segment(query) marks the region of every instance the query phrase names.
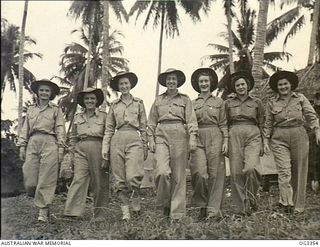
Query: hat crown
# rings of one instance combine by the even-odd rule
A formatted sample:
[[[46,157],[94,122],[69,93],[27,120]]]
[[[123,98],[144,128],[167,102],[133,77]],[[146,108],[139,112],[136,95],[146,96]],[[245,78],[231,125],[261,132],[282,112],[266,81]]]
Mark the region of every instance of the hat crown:
[[[167,73],[168,73],[176,71],[176,69],[174,68],[169,68],[164,72]]]
[[[124,71],[120,71],[115,75],[118,76],[123,75],[128,73],[130,72]]]

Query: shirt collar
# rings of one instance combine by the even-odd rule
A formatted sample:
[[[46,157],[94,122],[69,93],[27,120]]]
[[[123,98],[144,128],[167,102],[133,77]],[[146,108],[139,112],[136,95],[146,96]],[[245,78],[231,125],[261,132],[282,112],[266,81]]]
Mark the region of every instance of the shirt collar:
[[[281,98],[279,93],[277,93],[275,97],[276,101],[279,101]],[[291,96],[298,98],[299,97],[296,92],[291,92]]]

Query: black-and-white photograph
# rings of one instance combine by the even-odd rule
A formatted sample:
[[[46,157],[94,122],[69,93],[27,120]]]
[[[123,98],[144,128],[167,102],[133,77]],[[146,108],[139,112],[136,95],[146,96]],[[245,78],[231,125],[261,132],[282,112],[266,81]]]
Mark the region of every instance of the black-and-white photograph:
[[[295,245],[319,245],[320,231],[320,0],[103,0],[37,1],[33,0],[13,1],[1,1],[1,245],[23,245],[5,240],[34,241],[39,244],[71,246],[73,240],[210,240],[198,244],[222,240],[215,244],[223,244],[230,240],[302,240]]]

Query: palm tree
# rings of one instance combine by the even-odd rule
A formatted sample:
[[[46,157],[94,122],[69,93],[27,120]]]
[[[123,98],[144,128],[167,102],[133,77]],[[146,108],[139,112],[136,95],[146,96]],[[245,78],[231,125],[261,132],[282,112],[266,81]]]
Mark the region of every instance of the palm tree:
[[[263,74],[262,70],[264,54],[264,50],[266,37],[267,17],[268,14],[269,0],[265,0],[263,1],[259,1],[259,6],[258,21],[256,31],[257,32],[256,37],[253,60],[252,73],[253,76],[255,81],[255,89],[254,93],[260,96],[259,94],[261,90],[263,82],[262,79],[262,74]]]
[[[236,50],[236,61],[234,62],[235,70],[252,70],[252,55],[254,51],[255,37],[255,27],[254,25],[256,14],[255,10],[248,9],[241,13],[241,18],[235,17],[237,23],[237,27],[236,31],[231,31],[233,39],[234,47]],[[229,47],[224,45],[212,43],[208,45],[218,50],[219,54],[207,55],[202,58],[202,63],[208,60],[213,63],[208,65],[215,70],[219,70],[225,73],[227,72],[230,65],[229,54]],[[275,65],[271,62],[278,60],[290,59],[291,54],[282,51],[280,52],[268,52],[264,53],[263,59],[263,74],[268,76],[267,70],[270,69],[274,72],[280,68]],[[225,37],[227,41],[229,34],[224,33],[220,34]],[[268,30],[267,35],[269,32],[273,32],[273,30]],[[266,45],[267,46],[271,45],[271,43]]]
[[[92,1],[73,1],[69,9],[69,14],[76,19],[81,18],[83,26],[88,28],[89,38],[89,51],[87,54],[87,65],[86,69],[87,73],[85,75],[84,87],[87,87],[88,83],[89,76],[90,70],[90,59],[91,49],[96,49],[93,47],[92,40],[94,39],[92,36],[97,33],[101,33],[103,28],[105,36],[103,41],[105,48],[104,59],[107,64],[110,62],[108,58],[111,54],[108,54],[108,42],[107,38],[109,37],[109,14],[108,12],[110,4],[116,15],[117,19],[121,22],[123,17],[127,21],[127,14],[121,2],[122,1],[99,1],[96,0]],[[102,90],[106,93],[109,82],[108,81],[107,72],[103,72],[104,78],[102,85]],[[108,67],[108,64],[103,67]]]
[[[256,16],[256,11],[249,9],[243,9],[241,12],[241,17],[239,18],[235,16],[235,19],[237,23],[237,28],[234,33],[231,29],[235,51],[236,58],[234,62],[235,71],[241,70],[245,70],[252,71],[252,56],[254,47],[255,39],[255,26],[254,24]],[[221,91],[221,89],[225,89],[226,83],[227,78],[230,73],[229,69],[230,65],[229,47],[224,45],[218,44],[208,44],[219,52],[218,54],[208,55],[202,57],[202,63],[208,61],[213,62],[209,66],[215,70],[221,71],[225,74],[220,81],[218,87]],[[272,63],[277,60],[282,60],[286,59],[288,61],[291,55],[291,54],[281,51],[279,52],[268,52],[264,53],[264,57],[262,70],[263,74],[263,78],[269,77],[268,70],[275,71],[281,69]],[[222,33],[226,40],[228,40],[229,35],[226,33]],[[222,96],[225,97],[229,92],[227,89]],[[273,32],[272,28],[268,31],[269,32]]]
[[[18,62],[19,58],[20,34],[19,27],[9,23],[7,20],[2,18],[1,21],[1,102],[2,104],[3,95],[7,83],[9,83],[10,89],[15,92],[16,88],[15,83],[17,79],[19,71],[19,67]],[[31,82],[35,80],[35,76],[29,70],[24,67],[23,71],[24,77],[23,84],[25,89],[32,93],[30,86]],[[43,58],[40,53],[32,53],[24,49],[23,58],[24,62],[35,57]],[[24,45],[35,45],[36,41],[28,36],[25,36],[25,40]]]
[[[24,61],[23,56],[24,52],[25,32],[26,22],[28,7],[28,0],[25,0],[24,10],[23,15],[21,32],[20,36],[19,53],[19,64],[18,68],[19,72],[19,93],[18,112],[18,136],[20,133],[20,131],[22,127],[23,121],[22,117],[23,99],[23,87],[24,81],[23,83],[24,75]]]
[[[73,110],[76,105],[75,98],[76,94],[83,89],[84,79],[86,73],[89,41],[88,36],[83,28],[78,29],[71,32],[80,32],[82,40],[85,46],[75,42],[66,46],[64,52],[61,56],[60,67],[61,65],[61,73],[65,76],[61,77],[56,77],[62,85],[65,85],[72,88],[61,99],[60,104],[64,109],[69,120],[72,115]],[[122,70],[128,70],[128,60],[122,57],[123,45],[117,40],[119,36],[124,36],[118,31],[113,31],[109,37],[109,46],[110,62],[107,68],[109,79],[118,72]],[[88,75],[89,81],[88,87],[96,87],[97,83],[102,81],[103,45],[100,37],[101,33],[98,35],[93,35],[94,39],[92,40],[93,48],[90,55],[91,59],[90,68]],[[108,90],[106,96],[110,96]]]
[[[234,73],[235,72],[233,56],[233,47],[232,28],[232,18],[234,17],[234,13],[232,11],[232,7],[234,7],[234,1],[232,0],[225,0],[224,2],[225,14],[227,18],[228,39],[229,49],[229,60],[230,74]]]
[[[165,30],[166,36],[169,37],[174,38],[175,35],[179,35],[179,31],[178,24],[180,20],[177,7],[180,5],[192,19],[194,21],[200,21],[201,19],[199,13],[201,9],[206,13],[209,11],[209,7],[211,2],[210,0],[204,0],[192,1],[188,0],[162,1],[155,0],[149,1],[139,1],[139,0],[134,3],[129,13],[129,17],[137,13],[136,20],[140,17],[142,13],[149,9],[143,26],[145,28],[149,23],[151,18],[153,17],[153,26],[156,27],[160,24],[159,54],[158,61],[158,75],[161,71],[162,52],[163,36]],[[156,97],[159,92],[159,85],[157,82],[156,87]]]
[[[311,34],[309,49],[308,64],[308,65],[312,65],[314,60],[316,48],[316,37],[320,35],[319,30],[319,19],[320,5],[320,1],[318,0],[318,1],[316,0],[314,4],[313,18],[313,22]],[[319,50],[319,45],[318,48]]]

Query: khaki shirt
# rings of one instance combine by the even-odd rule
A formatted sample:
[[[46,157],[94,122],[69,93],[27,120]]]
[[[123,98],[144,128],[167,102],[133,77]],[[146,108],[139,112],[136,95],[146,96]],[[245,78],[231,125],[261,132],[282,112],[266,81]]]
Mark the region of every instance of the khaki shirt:
[[[70,143],[69,148],[71,152],[73,152],[75,147],[75,145],[78,141],[87,137],[99,137],[102,139],[104,135],[105,129],[105,123],[107,114],[104,112],[98,110],[100,109],[96,109],[93,115],[88,118],[87,119],[86,110],[80,113],[76,114],[73,123],[70,135]]]
[[[116,129],[120,129],[122,127],[131,127],[135,129],[140,132],[140,136],[142,140],[145,149],[147,149],[147,136],[146,131],[147,121],[145,109],[143,101],[140,99],[131,95],[132,100],[127,104],[120,98],[112,102],[107,115],[106,122],[106,127],[104,135],[103,145],[102,149],[104,153],[109,153],[110,143],[111,139],[114,134]]]
[[[190,98],[186,95],[178,92],[172,96],[168,96],[166,92],[157,97],[151,108],[148,121],[148,134],[150,139],[151,137],[154,141],[156,125],[162,121],[170,121],[174,120],[183,122],[187,125],[187,129],[190,136],[195,141],[198,131],[198,127],[197,120]]]
[[[260,129],[264,128],[263,127],[264,117],[264,108],[262,103],[261,100],[255,97],[249,95],[246,99],[242,101],[241,99],[236,96],[234,96],[225,102],[228,125],[231,126],[233,122],[240,121],[249,121],[254,123],[257,124]]]
[[[18,145],[22,147],[26,146],[31,135],[36,132],[40,132],[56,136],[58,145],[62,147],[66,140],[65,123],[63,116],[62,110],[56,104],[49,102],[48,105],[41,109],[39,107],[37,104],[28,107],[27,111],[18,141]]]
[[[223,135],[223,138],[228,138],[228,132],[226,115],[225,110],[225,105],[224,101],[220,98],[216,97],[211,94],[208,98],[204,98],[199,95],[196,99],[192,101],[192,103],[194,108],[198,123],[198,125],[203,125],[201,124],[207,125],[211,124],[213,125],[217,125],[220,129]]]
[[[302,126],[307,122],[309,128],[313,130],[319,127],[319,121],[315,111],[306,97],[302,94],[293,92],[288,102],[284,99],[279,96],[279,95],[269,100],[266,109],[266,118],[264,128],[264,137],[270,138],[274,127],[291,127]]]

